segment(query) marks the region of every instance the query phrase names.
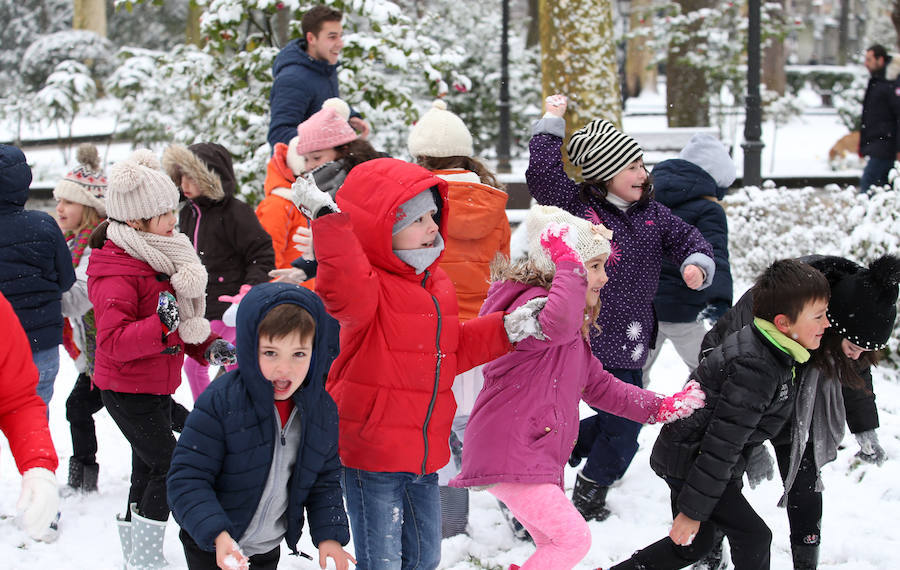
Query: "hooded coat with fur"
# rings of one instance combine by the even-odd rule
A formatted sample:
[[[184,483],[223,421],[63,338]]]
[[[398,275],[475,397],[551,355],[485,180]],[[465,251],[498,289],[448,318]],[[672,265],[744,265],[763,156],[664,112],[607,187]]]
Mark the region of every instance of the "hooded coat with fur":
[[[268,272],[276,267],[271,238],[262,226],[250,206],[235,197],[236,183],[230,153],[223,146],[213,143],[198,143],[187,147],[173,145],[167,148],[162,157],[162,165],[179,187],[183,175],[189,176],[200,188],[201,196],[186,201],[179,214],[179,228],[191,241],[208,273],[206,318],[220,320],[229,303],[218,301],[219,295],[235,295],[243,284],[253,285],[269,281]]]

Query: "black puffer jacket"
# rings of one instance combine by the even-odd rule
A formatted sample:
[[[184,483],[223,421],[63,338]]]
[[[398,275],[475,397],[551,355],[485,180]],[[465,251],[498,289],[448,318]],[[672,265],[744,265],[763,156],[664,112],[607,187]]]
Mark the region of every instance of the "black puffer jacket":
[[[653,448],[650,461],[652,469],[661,477],[682,480],[684,484],[677,500],[677,509],[694,520],[706,521],[729,482],[741,478],[752,449],[781,431],[793,411],[796,392],[794,377],[796,362],[793,357],[767,339],[755,325],[751,324],[729,336],[702,361],[693,376],[701,385],[706,395],[706,406],[688,417],[664,426]]]
[[[172,144],[163,154],[162,163],[167,172],[180,188],[182,175],[188,175],[200,188],[202,196],[186,201],[179,214],[179,228],[191,241],[208,273],[206,318],[221,319],[229,304],[218,300],[219,295],[236,295],[243,284],[253,285],[269,281],[268,272],[276,266],[271,237],[264,229],[250,206],[235,197],[236,185],[230,153],[223,146],[213,143],[199,143],[186,147]]]
[[[900,96],[898,96],[898,85],[885,77],[885,71],[881,70],[870,77],[864,96],[861,121],[860,140],[860,155],[886,159],[894,158],[900,150],[900,137],[898,133],[900,129]]]

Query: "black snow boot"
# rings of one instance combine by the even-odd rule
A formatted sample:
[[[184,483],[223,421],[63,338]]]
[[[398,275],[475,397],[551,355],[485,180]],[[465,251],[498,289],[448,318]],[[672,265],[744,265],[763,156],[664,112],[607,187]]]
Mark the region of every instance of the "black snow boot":
[[[606,506],[606,498],[609,487],[600,485],[584,476],[579,471],[576,481],[572,496],[572,500],[573,504],[586,521],[601,521],[605,520],[610,516],[611,512]]]
[[[793,561],[793,566],[794,570],[817,570],[819,555],[819,545],[792,544],[791,546]]]
[[[68,481],[67,486],[76,491],[89,492],[93,492],[97,491],[97,487],[99,467],[96,463],[92,464],[85,464],[71,456],[69,463]]]
[[[728,564],[724,556],[723,547],[724,535],[721,531],[717,531],[712,549],[700,560],[692,566],[692,570],[724,570]]]

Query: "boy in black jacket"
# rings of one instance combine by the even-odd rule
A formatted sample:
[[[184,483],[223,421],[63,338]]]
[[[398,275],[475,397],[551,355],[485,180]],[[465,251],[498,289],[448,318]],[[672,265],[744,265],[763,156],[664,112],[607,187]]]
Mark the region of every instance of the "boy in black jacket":
[[[830,292],[827,280],[818,270],[795,260],[781,260],[774,263],[761,274],[753,288],[755,321],[727,338],[702,361],[693,376],[702,386],[706,395],[706,407],[691,416],[663,427],[651,453],[651,468],[670,485],[674,521],[669,536],[637,552],[628,560],[616,566],[614,570],[681,569],[701,559],[711,548],[718,528],[728,537],[736,570],[767,570],[770,566],[771,531],[742,495],[741,482],[747,459],[755,447],[779,433],[794,409],[796,366],[804,363],[811,357],[808,351],[818,347],[825,329],[829,326],[826,313]]]

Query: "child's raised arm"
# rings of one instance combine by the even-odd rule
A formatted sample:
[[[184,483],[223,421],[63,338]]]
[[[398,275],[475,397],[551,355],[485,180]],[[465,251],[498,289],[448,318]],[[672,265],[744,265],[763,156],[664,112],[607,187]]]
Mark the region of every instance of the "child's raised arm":
[[[528,167],[526,171],[526,181],[531,194],[540,204],[557,206],[577,216],[581,216],[586,208],[578,199],[578,185],[567,176],[562,159],[561,147],[565,133],[565,121],[563,117],[566,107],[565,98],[561,96],[550,96],[547,102],[547,112],[532,128],[532,138],[529,143],[530,154]],[[553,97],[562,97],[562,103]]]

